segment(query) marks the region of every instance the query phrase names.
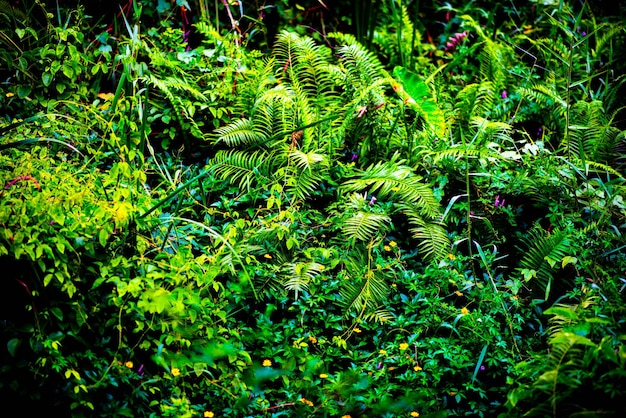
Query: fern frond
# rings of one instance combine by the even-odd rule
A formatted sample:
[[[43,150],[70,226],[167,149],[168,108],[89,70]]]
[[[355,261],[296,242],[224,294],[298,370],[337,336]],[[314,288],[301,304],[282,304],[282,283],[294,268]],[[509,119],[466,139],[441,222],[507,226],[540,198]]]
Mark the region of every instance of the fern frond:
[[[617,128],[610,126],[610,122],[604,110],[602,102],[598,101],[584,102],[586,101],[578,101],[570,107],[570,125],[568,131],[568,137],[563,141],[563,145],[569,153],[583,160],[592,160],[598,162],[611,162],[614,158],[614,151],[620,132]]]
[[[240,145],[247,145],[259,143],[267,139],[264,133],[258,131],[253,120],[243,118],[234,121],[227,125],[215,130],[218,135],[217,142],[222,142],[231,147],[236,147]]]
[[[482,117],[476,116],[470,119],[470,122],[472,127],[477,130],[477,143],[494,142],[499,144],[510,143],[514,141],[510,135],[512,128],[509,124],[502,122],[488,120]]]
[[[308,262],[304,263],[288,263],[285,265],[287,273],[287,278],[284,285],[287,290],[295,292],[295,298],[298,299],[299,293],[308,290],[308,285],[324,268],[321,264],[314,262]]]
[[[439,261],[446,257],[450,250],[450,241],[446,230],[443,224],[436,222],[426,222],[415,212],[410,210],[410,208],[405,208],[404,213],[408,214],[409,223],[414,226],[410,230],[418,241],[418,247],[420,255],[428,262]]]
[[[343,231],[349,239],[355,239],[363,241],[369,241],[378,235],[382,234],[391,222],[391,218],[386,215],[377,214],[361,211],[360,211],[344,221]]]
[[[224,180],[228,180],[231,184],[236,184],[240,187],[247,190],[251,189],[253,183],[263,181],[272,181],[275,156],[268,155],[268,154],[259,150],[252,152],[248,152],[237,150],[227,150],[225,151],[219,151],[211,161],[211,165],[214,170],[216,177]]]
[[[386,277],[380,271],[370,269],[367,263],[360,257],[347,259],[345,273],[345,277],[341,284],[340,293],[341,300],[339,305],[343,307],[346,314],[355,313],[363,318],[375,318],[379,319],[385,317],[384,310],[380,307],[388,297],[390,290]]]
[[[328,37],[336,39],[343,45],[337,49],[340,62],[345,70],[348,82],[357,89],[370,85],[380,78],[384,77],[384,67],[375,54],[368,50],[357,42],[353,36],[344,34],[332,33]]]
[[[371,166],[359,173],[359,177],[345,182],[340,187],[341,190],[354,192],[363,190],[368,188],[370,193],[379,195],[384,198],[388,197],[399,203],[409,203],[414,204],[419,208],[423,215],[430,218],[434,218],[438,216],[440,212],[440,206],[431,188],[422,181],[422,177],[416,175],[410,167],[390,162],[381,162]]]
[[[479,84],[470,84],[463,88],[457,95],[456,100],[459,112],[462,120],[469,120],[473,117],[478,116],[488,117],[490,112],[495,108],[496,93],[495,86],[489,81],[484,81]]]
[[[548,298],[553,283],[555,279],[555,267],[559,267],[564,257],[570,255],[571,245],[570,238],[566,232],[561,230],[555,230],[550,234],[545,234],[540,227],[536,226],[530,231],[526,240],[528,247],[523,257],[520,261],[520,269],[534,270],[536,274],[535,280],[542,291],[545,292],[545,298]]]

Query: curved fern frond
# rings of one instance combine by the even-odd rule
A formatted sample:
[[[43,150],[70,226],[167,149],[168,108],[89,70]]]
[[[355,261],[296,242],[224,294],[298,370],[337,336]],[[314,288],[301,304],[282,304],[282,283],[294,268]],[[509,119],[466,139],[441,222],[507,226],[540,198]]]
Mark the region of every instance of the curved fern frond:
[[[399,203],[408,203],[415,204],[424,216],[431,218],[436,218],[440,213],[440,206],[431,188],[422,181],[422,177],[416,175],[410,167],[390,162],[381,162],[371,166],[359,173],[359,177],[345,182],[340,187],[340,189],[353,192],[368,189],[370,193],[377,194],[381,197],[385,198],[389,198]]]
[[[570,255],[571,247],[571,241],[567,232],[560,230],[555,230],[550,234],[546,234],[540,227],[535,226],[529,233],[525,240],[528,246],[524,256],[520,261],[520,270],[523,269],[536,272],[535,280],[540,288],[541,291],[545,293],[545,299],[548,299],[555,277],[556,268],[561,264],[564,257]]]
[[[265,181],[271,181],[273,176],[273,169],[275,156],[273,157],[264,152],[258,150],[253,152],[249,152],[237,150],[229,150],[225,151],[219,151],[212,160],[211,164],[214,170],[216,177],[224,180],[228,180],[242,188],[247,190],[251,189],[253,183],[265,179]]]
[[[380,307],[388,297],[390,290],[387,277],[379,270],[372,270],[362,255],[347,260],[344,272],[345,276],[340,289],[340,303],[347,315],[351,313],[355,313],[362,318],[371,318],[378,319],[385,318],[389,315]]]
[[[589,102],[579,101],[572,105],[570,109],[570,124],[568,131],[568,137],[564,140],[563,145],[569,153],[583,160],[589,159],[599,162],[610,162],[614,157],[614,149],[616,145],[620,130],[611,126],[603,107],[602,101],[593,101]]]
[[[324,266],[315,262],[307,262],[305,263],[288,263],[285,265],[287,276],[284,285],[287,290],[295,292],[295,298],[298,299],[299,293],[308,290],[309,283],[323,270]]]
[[[357,89],[368,86],[385,75],[384,68],[377,56],[357,42],[355,38],[351,35],[332,33],[328,37],[336,39],[342,44],[336,51],[339,57],[340,62],[345,70],[347,79],[349,82],[348,86],[352,85]]]
[[[355,239],[363,241],[369,241],[384,232],[385,228],[387,228],[391,221],[390,216],[360,211],[344,221],[343,231],[349,239]]]
[[[258,143],[268,138],[262,133],[257,131],[255,123],[249,119],[241,118],[243,119],[236,120],[227,125],[217,129],[216,132],[218,135],[217,142],[222,142],[231,147],[235,147],[241,145],[248,145]]]
[[[418,212],[411,207],[403,205],[401,207],[402,211],[408,218],[409,222],[412,226],[410,231],[418,241],[418,247],[420,255],[427,261],[439,261],[445,257],[449,252],[451,246],[447,231],[442,223],[432,221],[428,222],[423,219]]]

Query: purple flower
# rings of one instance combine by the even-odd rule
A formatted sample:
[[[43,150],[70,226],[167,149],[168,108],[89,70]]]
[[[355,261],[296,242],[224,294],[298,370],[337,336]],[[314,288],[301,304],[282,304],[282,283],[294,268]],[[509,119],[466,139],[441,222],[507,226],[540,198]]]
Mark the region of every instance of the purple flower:
[[[357,160],[358,158],[358,154],[354,153],[352,153],[351,160],[351,162],[353,162]]]
[[[486,369],[484,365],[481,365],[480,367],[480,371],[484,371]]]
[[[375,204],[377,200],[375,196],[372,196],[370,200],[369,205],[371,206]]]
[[[495,198],[494,205],[494,207],[503,207],[505,204],[505,199],[500,200],[500,196],[498,194]]]
[[[507,99],[507,90],[503,90],[501,94],[502,99]]]

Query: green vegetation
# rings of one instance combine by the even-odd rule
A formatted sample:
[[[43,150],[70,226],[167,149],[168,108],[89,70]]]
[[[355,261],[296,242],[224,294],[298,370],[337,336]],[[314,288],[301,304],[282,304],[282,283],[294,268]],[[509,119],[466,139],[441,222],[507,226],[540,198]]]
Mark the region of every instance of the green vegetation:
[[[60,416],[265,417],[625,416],[626,412],[626,172],[624,16],[599,2],[421,2],[416,0],[326,1],[149,1],[62,7],[51,1],[2,2],[0,25],[0,242],[0,392],[5,405],[14,405],[25,416],[53,412]]]

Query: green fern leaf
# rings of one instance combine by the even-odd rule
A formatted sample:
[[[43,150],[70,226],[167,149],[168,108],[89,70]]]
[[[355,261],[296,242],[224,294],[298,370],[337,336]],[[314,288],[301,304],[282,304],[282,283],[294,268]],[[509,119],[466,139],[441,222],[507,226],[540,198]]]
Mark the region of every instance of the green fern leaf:
[[[349,239],[355,239],[363,241],[369,241],[378,235],[382,234],[391,221],[389,216],[360,211],[344,221],[343,231]]]
[[[369,188],[369,192],[377,195],[382,198],[389,198],[400,203],[408,203],[415,204],[424,216],[431,218],[437,218],[440,214],[440,206],[430,187],[422,182],[422,178],[414,173],[410,167],[390,162],[381,162],[371,166],[359,173],[359,177],[345,182],[341,185],[341,189],[347,191],[359,191]]]
[[[321,264],[313,262],[309,262],[307,263],[287,263],[285,267],[287,271],[287,279],[284,283],[284,285],[287,290],[295,292],[295,298],[298,299],[299,293],[308,290],[308,285],[324,268]]]

